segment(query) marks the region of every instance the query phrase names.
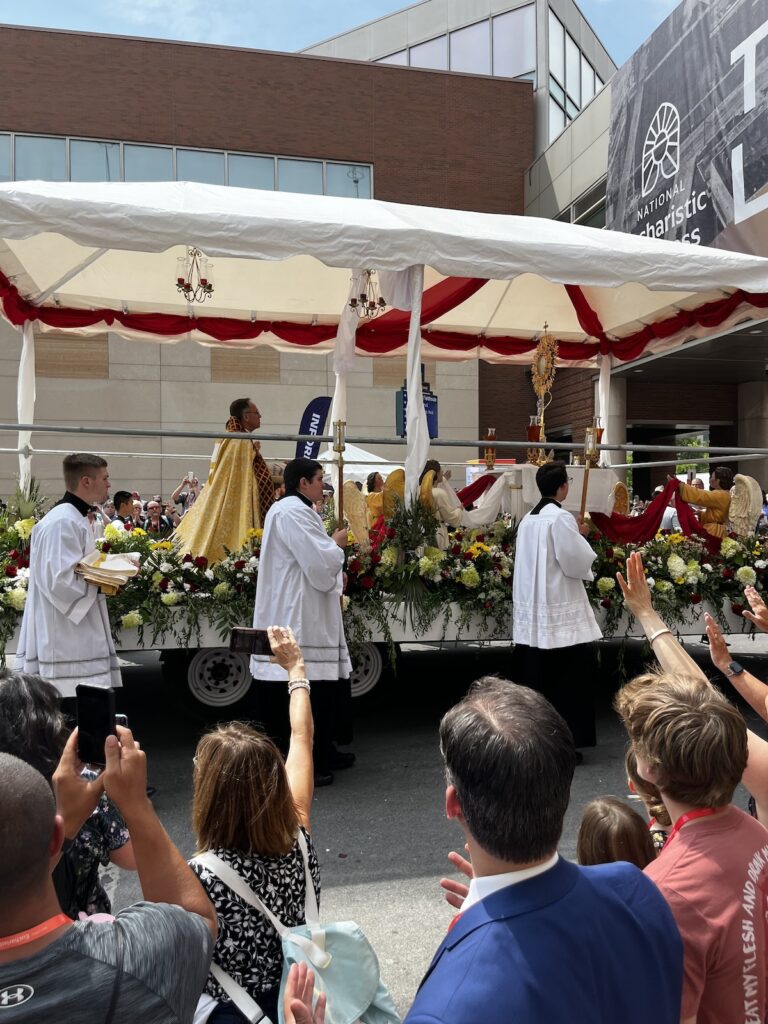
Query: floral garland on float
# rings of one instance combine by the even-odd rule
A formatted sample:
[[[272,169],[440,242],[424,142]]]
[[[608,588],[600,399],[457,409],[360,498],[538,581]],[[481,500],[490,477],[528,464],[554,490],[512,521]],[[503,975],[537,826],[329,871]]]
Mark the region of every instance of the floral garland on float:
[[[480,639],[509,638],[511,615],[511,581],[514,564],[516,524],[505,518],[484,529],[453,531],[448,549],[442,552],[434,543],[434,516],[419,504],[410,510],[401,505],[373,536],[368,550],[353,540],[348,549],[345,624],[351,645],[367,641],[375,631],[388,640],[394,621],[407,622],[416,639],[432,629]],[[116,641],[123,630],[137,630],[141,647],[172,643],[181,648],[198,646],[202,625],[211,626],[224,642],[233,626],[251,622],[263,531],[251,530],[241,550],[210,566],[204,557],[182,553],[172,540],[156,540],[139,528],[124,532],[108,525],[98,547],[109,553],[138,552],[141,572],[107,603]],[[674,630],[696,623],[705,605],[726,628],[728,613],[739,618],[744,608],[744,586],[751,585],[768,594],[768,534],[724,538],[719,554],[711,553],[703,540],[678,533],[660,533],[643,545],[620,545],[594,535],[588,538],[597,552],[593,581],[586,586],[607,638],[630,628],[616,579],[631,551],[641,550],[657,610]],[[30,535],[35,518],[18,519],[6,511],[0,512],[0,649],[4,649],[18,627],[26,600]]]

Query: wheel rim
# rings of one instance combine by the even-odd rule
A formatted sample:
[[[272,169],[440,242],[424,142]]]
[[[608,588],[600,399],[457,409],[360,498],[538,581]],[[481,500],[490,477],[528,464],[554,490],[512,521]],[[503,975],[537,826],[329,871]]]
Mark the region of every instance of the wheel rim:
[[[353,698],[359,697],[371,691],[378,683],[382,673],[383,665],[382,655],[378,647],[372,643],[366,643],[357,651],[351,677],[351,692]]]
[[[236,703],[248,692],[251,682],[248,659],[241,654],[222,648],[198,651],[188,666],[187,679],[190,692],[195,699],[206,706],[223,707]]]

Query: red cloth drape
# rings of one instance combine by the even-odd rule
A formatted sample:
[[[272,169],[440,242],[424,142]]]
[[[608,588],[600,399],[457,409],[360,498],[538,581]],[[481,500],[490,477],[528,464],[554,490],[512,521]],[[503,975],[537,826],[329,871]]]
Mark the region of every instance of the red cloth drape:
[[[671,495],[677,492],[678,484],[677,480],[670,480],[663,491],[655,496],[645,511],[638,516],[630,517],[614,513],[609,516],[601,513],[590,513],[592,521],[609,540],[619,543],[631,543],[642,544],[654,538],[660,527],[664,511],[668,504]],[[676,500],[676,509],[682,533],[687,536],[696,535],[705,542],[710,550],[714,552],[719,551],[720,539],[712,536],[702,527],[693,509],[677,493]]]
[[[469,485],[456,492],[459,499],[464,507],[467,508],[472,504],[496,482],[497,476],[490,473],[482,475]]]

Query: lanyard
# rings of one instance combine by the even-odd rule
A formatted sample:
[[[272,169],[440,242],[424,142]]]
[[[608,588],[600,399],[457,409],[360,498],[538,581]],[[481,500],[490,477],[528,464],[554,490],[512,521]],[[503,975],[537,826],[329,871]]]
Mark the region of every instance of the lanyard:
[[[720,808],[703,808],[685,813],[679,817],[675,823],[664,844],[665,849],[676,835],[684,825],[693,820],[714,815],[720,811]]]
[[[59,913],[30,929],[0,938],[0,951],[28,944],[33,942],[66,924],[71,924],[73,920],[63,913]]]

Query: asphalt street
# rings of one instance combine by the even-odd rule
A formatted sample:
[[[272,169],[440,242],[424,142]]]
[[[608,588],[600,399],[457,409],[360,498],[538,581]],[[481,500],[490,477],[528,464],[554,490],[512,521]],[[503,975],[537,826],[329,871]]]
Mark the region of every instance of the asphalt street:
[[[438,882],[449,866],[445,857],[450,849],[462,849],[459,828],[445,818],[443,803],[444,787],[436,731],[441,714],[461,697],[473,680],[487,673],[507,674],[509,647],[498,645],[490,648],[463,647],[440,651],[437,647],[412,649],[402,657],[397,678],[385,680],[366,698],[355,702],[357,766],[337,774],[334,785],[316,791],[311,831],[320,857],[322,880],[321,914],[327,919],[354,919],[361,925],[378,953],[383,975],[401,1012],[405,1011],[453,913],[442,900]],[[156,655],[147,652],[123,669],[124,689],[118,703],[148,755],[151,784],[158,788],[153,801],[166,829],[186,857],[195,853],[190,823],[192,757],[198,738],[211,722],[180,698],[183,679],[170,686],[162,680]],[[598,705],[598,747],[585,751],[584,764],[577,769],[560,851],[563,856],[575,860],[576,835],[582,807],[593,797],[609,793],[627,795],[623,766],[625,735],[610,707],[612,693],[620,683],[618,645],[603,644]],[[136,875],[110,867],[108,883],[117,910],[141,898]],[[731,649],[759,677],[768,679],[768,642],[737,640]],[[641,667],[645,649],[635,641],[625,647],[624,670],[633,673]],[[707,647],[693,643],[690,648],[701,664],[708,665]]]

